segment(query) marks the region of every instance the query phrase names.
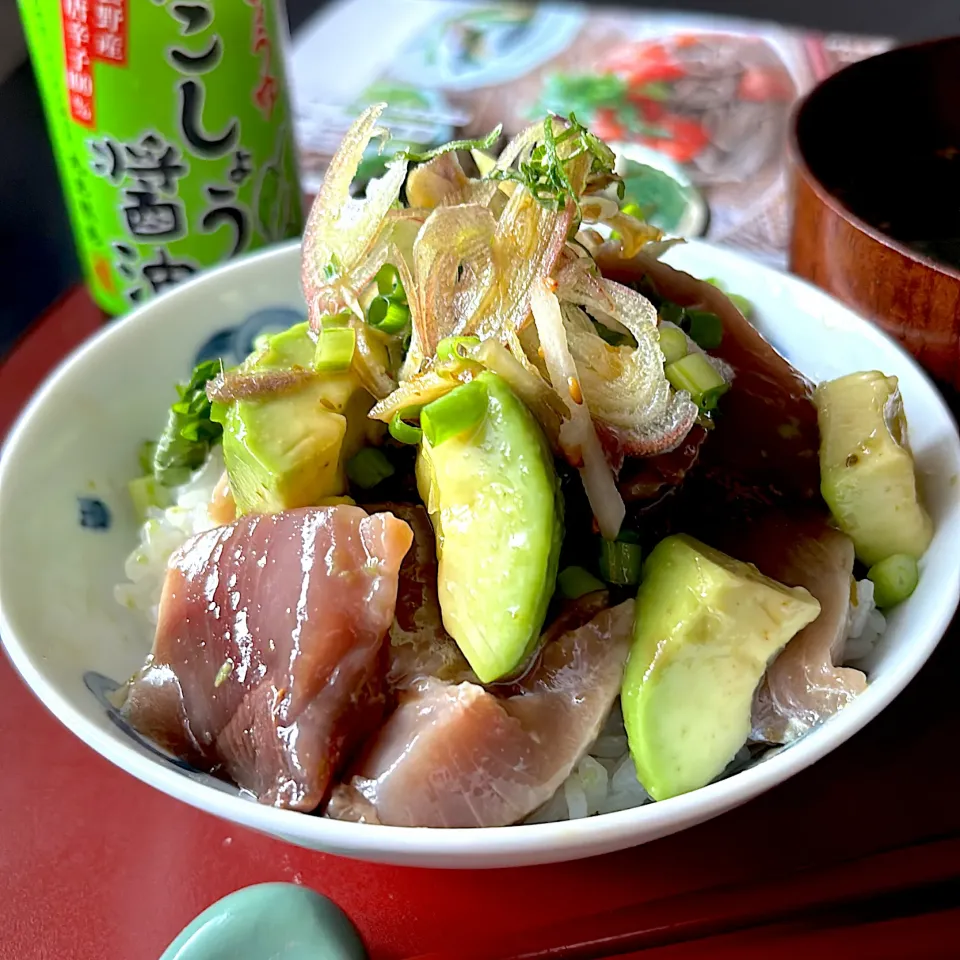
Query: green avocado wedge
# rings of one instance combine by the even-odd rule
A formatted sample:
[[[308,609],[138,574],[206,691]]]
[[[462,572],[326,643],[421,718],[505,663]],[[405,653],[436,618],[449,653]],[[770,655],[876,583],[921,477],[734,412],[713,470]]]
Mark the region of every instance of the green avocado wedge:
[[[907,422],[897,378],[866,370],[819,384],[814,394],[821,436],[821,492],[839,526],[853,541],[858,559],[870,567],[895,554],[905,554],[919,560],[929,545],[933,535],[933,522],[919,500],[915,465],[908,441]]]
[[[435,445],[423,436],[416,467],[419,490],[434,525],[439,563],[438,587],[443,623],[483,684],[514,675],[535,648],[555,585],[562,535],[562,502],[551,452],[535,418],[498,375],[485,371],[466,387],[481,384],[486,390],[486,413],[470,428]]]
[[[324,499],[346,493],[345,463],[363,446],[370,423],[366,416],[374,400],[363,388],[356,373],[352,370],[320,374],[299,389],[270,396],[213,404],[212,419],[223,425],[223,453],[231,488],[240,514],[271,513],[316,504]],[[245,373],[290,369],[310,370],[316,347],[304,322],[270,337],[239,369]]]
[[[770,661],[798,631],[818,617],[821,605],[803,588],[789,588],[760,574],[754,566],[736,560],[685,535],[672,535],[659,543],[647,559],[637,599],[633,641],[620,694],[629,747],[641,782],[652,798],[662,800],[705,786],[720,774],[749,736],[753,695]]]

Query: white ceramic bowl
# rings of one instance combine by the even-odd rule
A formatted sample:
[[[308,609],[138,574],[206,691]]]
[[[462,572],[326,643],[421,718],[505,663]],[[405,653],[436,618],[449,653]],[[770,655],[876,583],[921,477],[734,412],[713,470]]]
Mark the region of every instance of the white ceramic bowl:
[[[25,411],[6,443],[0,465],[0,630],[10,657],[28,685],[67,727],[113,763],[170,795],[216,815],[303,846],[366,859],[416,865],[473,868],[560,861],[633,846],[694,825],[749,800],[824,756],[875,717],[915,675],[947,628],[960,593],[960,442],[946,405],[919,367],[888,337],[815,288],[735,254],[694,242],[670,251],[666,260],[699,276],[718,276],[755,303],[759,327],[785,356],[814,381],[875,367],[900,378],[926,502],[936,522],[936,537],[922,562],[919,588],[890,618],[888,629],[868,665],[872,684],[851,706],[791,747],[769,755],[752,768],[684,796],[632,810],[577,821],[481,830],[422,830],[343,823],[258,805],[212,777],[185,770],[138,741],[123,726],[103,696],[104,677],[122,681],[140,666],[151,644],[150,628],[113,600],[113,585],[123,579],[123,559],[137,542],[137,525],[127,499],[126,482],[137,474],[137,446],[161,430],[176,381],[185,378],[202,348],[242,357],[259,331],[286,326],[304,310],[299,290],[297,245],[280,247],[231,264],[193,280],[104,329],[58,368]]]

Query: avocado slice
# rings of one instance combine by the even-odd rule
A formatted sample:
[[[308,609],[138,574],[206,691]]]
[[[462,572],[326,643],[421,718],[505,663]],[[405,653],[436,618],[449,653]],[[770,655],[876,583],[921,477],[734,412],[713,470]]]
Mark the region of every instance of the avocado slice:
[[[370,422],[366,416],[374,401],[352,370],[319,375],[296,391],[260,398],[213,404],[212,418],[223,425],[223,453],[230,485],[239,513],[270,513],[317,504],[321,499],[342,495],[348,490],[343,464],[365,444]],[[238,368],[244,372],[272,369],[311,368],[316,347],[305,322],[270,337]]]
[[[751,726],[751,707],[754,693],[770,661],[798,631],[818,617],[821,606],[804,588],[789,588],[762,575],[755,567],[736,560],[685,535],[674,535],[660,542],[648,557],[637,601],[633,640],[621,691],[623,714],[630,748],[641,783],[653,799],[662,800],[702,787],[721,773],[747,739]]]
[[[933,531],[932,520],[918,500],[914,462],[907,438],[907,423],[896,377],[869,370],[819,384],[814,395],[821,435],[820,457],[821,492],[840,528],[853,540],[857,557],[869,567],[895,554],[906,554],[918,560],[929,546]]]
[[[530,412],[498,375],[485,371],[474,380],[486,386],[487,413],[475,426],[434,446],[424,437],[419,448],[416,470],[419,490],[430,515],[436,536],[439,564],[438,589],[443,625],[455,640],[481,682],[490,683],[514,674],[536,647],[551,596],[554,592],[562,535],[562,502],[552,456],[542,431]]]

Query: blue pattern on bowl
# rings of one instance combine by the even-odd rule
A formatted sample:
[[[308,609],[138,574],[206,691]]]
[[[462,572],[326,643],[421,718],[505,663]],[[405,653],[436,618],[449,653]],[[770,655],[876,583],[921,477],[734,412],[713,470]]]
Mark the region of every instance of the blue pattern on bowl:
[[[109,529],[112,522],[112,518],[110,510],[103,500],[97,497],[85,496],[78,496],[77,500],[79,511],[79,524],[86,529],[97,531],[105,531]]]
[[[202,777],[201,772],[187,763],[161,750],[157,746],[137,732],[126,720],[112,698],[122,685],[116,681],[95,671],[88,671],[83,675],[84,684],[101,705],[112,723],[125,734],[139,744],[150,753],[183,771]]]
[[[277,306],[259,310],[250,315],[243,321],[235,326],[222,329],[208,339],[198,350],[194,360],[194,364],[213,359],[220,359],[228,366],[233,366],[242,362],[254,349],[254,340],[264,334],[271,334],[283,331],[305,319],[304,315],[301,311],[288,307]]]
[[[199,349],[194,358],[194,365],[209,360],[223,359],[225,363],[232,365],[233,341],[236,327],[226,328],[211,336]]]

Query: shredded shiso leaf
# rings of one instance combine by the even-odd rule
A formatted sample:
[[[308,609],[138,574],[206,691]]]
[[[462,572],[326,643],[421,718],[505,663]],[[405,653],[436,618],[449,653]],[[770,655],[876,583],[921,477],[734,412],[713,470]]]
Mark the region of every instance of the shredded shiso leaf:
[[[423,153],[397,153],[382,178],[369,182],[363,197],[351,196],[351,185],[369,142],[389,135],[377,125],[385,104],[376,104],[360,115],[335,155],[308,222],[303,249],[303,284],[313,330],[319,333],[326,317],[348,311],[358,333],[353,365],[365,386],[378,399],[369,414],[412,439],[419,411],[488,369],[502,375],[539,421],[555,453],[578,470],[603,537],[615,540],[625,511],[611,462],[618,466],[624,455],[649,456],[675,449],[703,412],[684,390],[675,389],[665,374],[656,308],[643,294],[602,278],[594,258],[598,251],[630,258],[640,252],[658,255],[673,242],[621,206],[622,187],[612,150],[575,118],[549,115],[520,132],[495,159],[486,152],[499,140],[500,128],[477,140],[456,141]],[[385,270],[404,295],[403,323],[383,324],[390,294],[381,290]],[[465,150],[483,158],[483,176],[469,176],[459,160]],[[388,344],[386,352],[369,348],[370,335]],[[609,458],[610,442],[620,453]]]

